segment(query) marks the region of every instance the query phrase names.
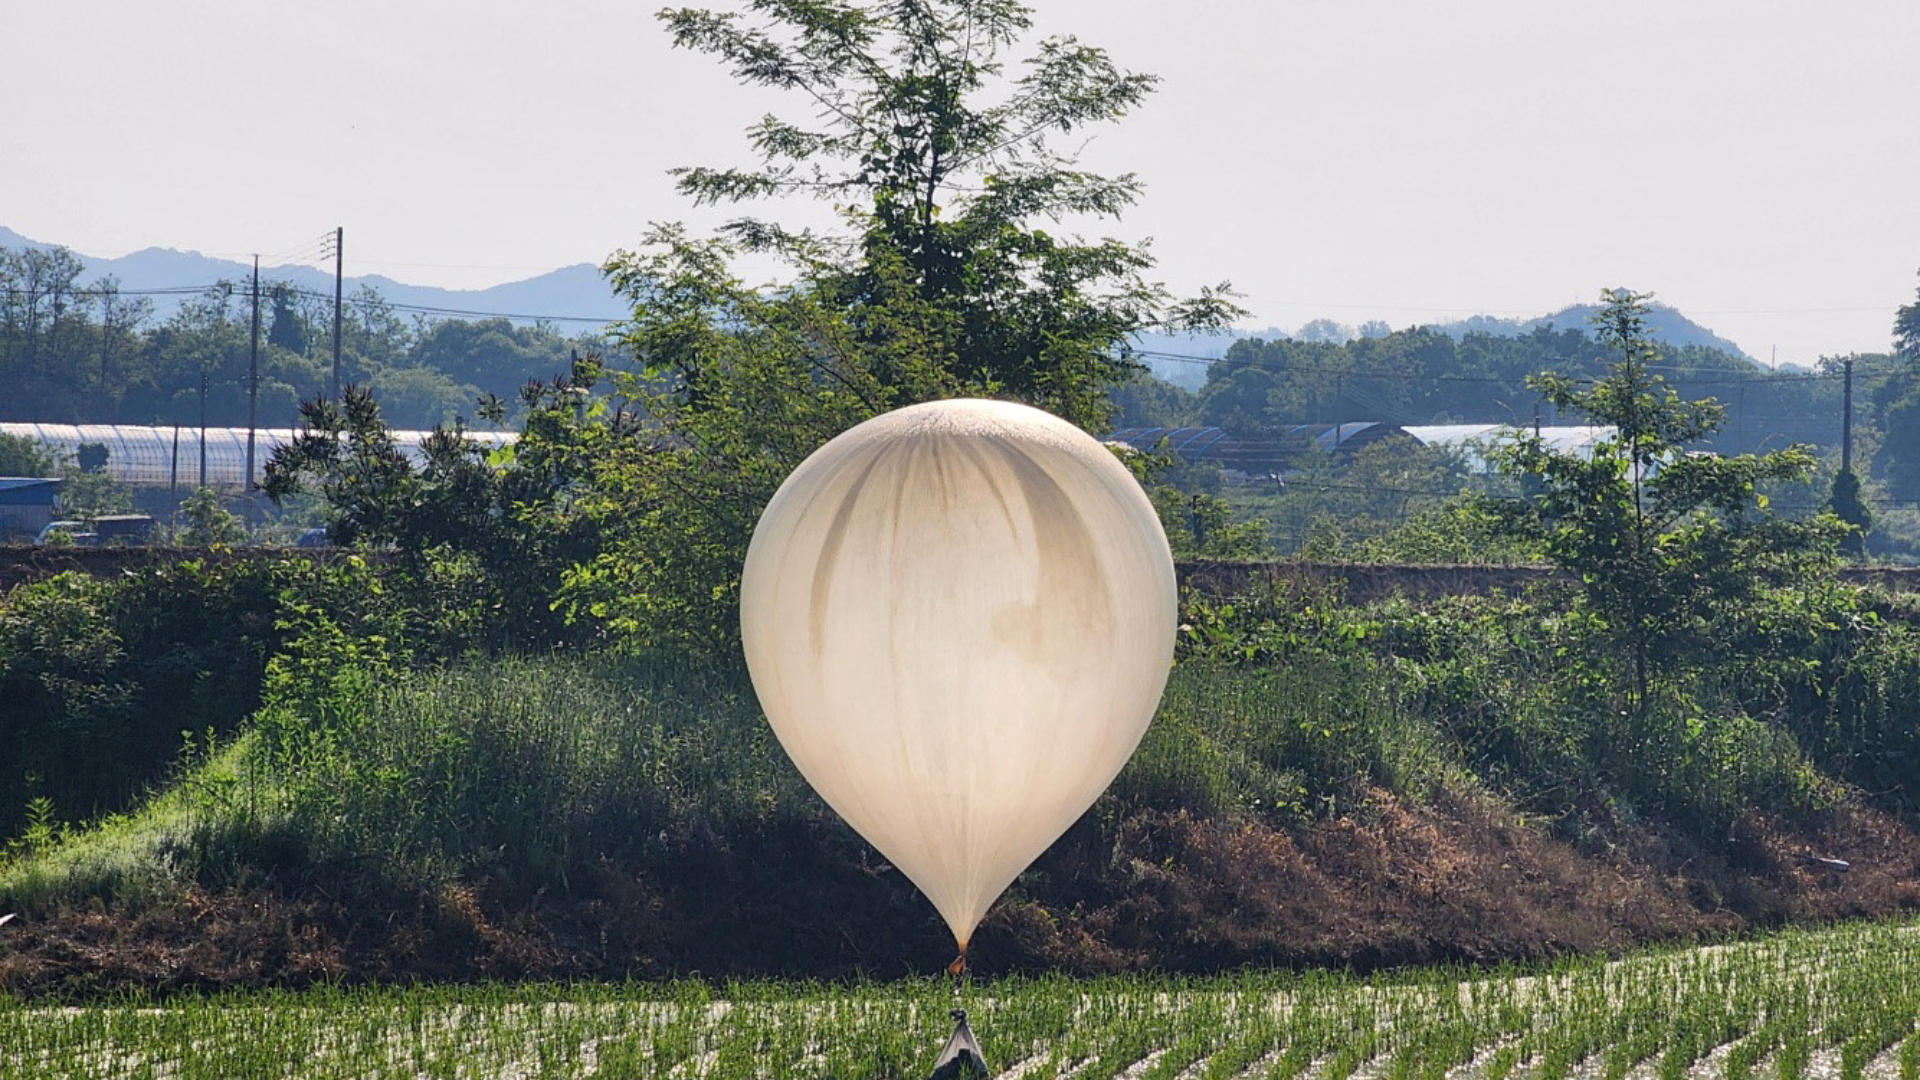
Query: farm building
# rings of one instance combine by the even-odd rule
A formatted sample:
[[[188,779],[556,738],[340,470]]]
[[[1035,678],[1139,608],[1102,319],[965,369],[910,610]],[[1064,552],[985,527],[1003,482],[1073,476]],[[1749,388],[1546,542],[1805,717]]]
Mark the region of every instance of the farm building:
[[[1190,463],[1211,462],[1229,472],[1251,476],[1276,475],[1285,471],[1294,456],[1309,449],[1345,455],[1403,431],[1396,426],[1375,422],[1352,422],[1339,424],[1311,424],[1293,425],[1282,428],[1277,437],[1260,439],[1237,438],[1218,427],[1156,428],[1129,428],[1116,431],[1107,440],[1125,444],[1137,450],[1152,451],[1165,442],[1165,450]]]
[[[233,494],[245,490],[248,432],[246,427],[212,427],[21,423],[0,423],[0,432],[37,440],[69,460],[77,460],[82,444],[97,444],[107,447],[106,473],[117,481],[139,488],[189,489],[204,485]],[[253,476],[256,484],[264,480],[266,464],[274,448],[290,443],[296,431],[285,428],[254,428],[255,442]],[[416,461],[431,431],[395,430],[390,433],[401,450]],[[512,433],[468,432],[468,438],[494,447],[513,441]]]
[[[1451,447],[1461,451],[1469,469],[1483,473],[1491,470],[1488,454],[1492,449],[1525,433],[1536,430],[1549,449],[1587,456],[1599,440],[1612,437],[1615,429],[1610,426],[1557,425],[1529,429],[1506,424],[1405,425],[1401,430],[1424,445]]]
[[[0,477],[0,540],[34,536],[54,519],[55,503],[61,482],[57,479],[17,477]]]
[[[1409,437],[1423,445],[1454,447],[1462,452],[1470,469],[1488,471],[1487,451],[1527,430],[1504,424],[1394,425],[1376,422],[1351,422],[1338,424],[1294,425],[1282,428],[1276,438],[1239,438],[1218,427],[1157,428],[1129,428],[1116,431],[1108,439],[1145,452],[1161,447],[1189,463],[1215,463],[1231,475],[1255,477],[1287,474],[1296,455],[1312,449],[1339,456],[1350,454],[1394,435]],[[1538,433],[1551,448],[1587,453],[1598,440],[1613,435],[1612,427],[1586,426],[1540,426]]]

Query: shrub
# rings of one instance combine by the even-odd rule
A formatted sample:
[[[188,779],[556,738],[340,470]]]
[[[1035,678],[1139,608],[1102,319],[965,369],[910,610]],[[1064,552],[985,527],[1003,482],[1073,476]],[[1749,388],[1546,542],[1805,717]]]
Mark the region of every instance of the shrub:
[[[277,581],[268,564],[185,562],[140,570],[118,579],[94,578],[71,572],[15,589],[0,608],[0,699],[8,704],[0,718],[0,837],[15,833],[29,798],[48,798],[62,820],[74,821],[127,806],[143,787],[163,776],[185,729],[231,731],[258,706],[261,674],[276,640]]]

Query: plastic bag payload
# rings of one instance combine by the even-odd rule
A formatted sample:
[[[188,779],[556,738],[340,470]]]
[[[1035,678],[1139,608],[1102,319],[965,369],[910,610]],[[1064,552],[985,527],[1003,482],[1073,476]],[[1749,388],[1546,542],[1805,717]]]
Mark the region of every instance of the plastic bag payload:
[[[1003,401],[951,400],[901,408],[855,426],[816,450],[779,487],[752,535],[741,584],[742,639],[753,685],[779,742],[820,796],[924,892],[949,924],[964,955],[972,933],[996,897],[1088,808],[1128,760],[1157,707],[1172,662],[1178,590],[1166,537],[1140,485],[1107,448],[1077,428],[1040,410]]]

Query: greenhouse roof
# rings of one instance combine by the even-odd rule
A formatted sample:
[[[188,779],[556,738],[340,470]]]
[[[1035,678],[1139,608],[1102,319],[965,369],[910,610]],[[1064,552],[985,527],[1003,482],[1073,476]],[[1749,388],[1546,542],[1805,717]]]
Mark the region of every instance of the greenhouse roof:
[[[1457,447],[1481,453],[1501,443],[1510,441],[1530,431],[1536,431],[1549,449],[1582,454],[1590,453],[1595,443],[1614,434],[1614,428],[1607,426],[1573,425],[1542,426],[1533,429],[1507,424],[1406,425],[1402,430],[1425,445],[1440,445]]]
[[[1402,431],[1393,425],[1375,422],[1350,422],[1337,424],[1304,424],[1283,426],[1270,438],[1237,438],[1219,427],[1153,428],[1122,428],[1107,439],[1143,451],[1153,451],[1164,441],[1166,450],[1189,462],[1212,462],[1230,470],[1255,475],[1276,475],[1287,470],[1301,451],[1316,450],[1332,453],[1348,453]]]
[[[1549,450],[1589,457],[1596,443],[1614,435],[1615,429],[1609,426],[1569,425],[1541,426],[1534,428],[1503,424],[1408,425],[1403,430],[1424,445],[1450,447],[1460,451],[1468,467],[1481,472],[1491,471],[1492,465],[1488,458],[1489,452],[1500,445],[1510,443],[1521,435],[1536,432]]]
[[[116,481],[138,486],[194,486],[200,483],[201,455],[204,444],[207,486],[240,490],[245,484],[248,428],[28,423],[0,423],[0,433],[33,439],[72,460],[82,444],[101,444],[109,451],[104,471]],[[266,463],[273,449],[290,443],[296,431],[286,428],[256,428],[253,477],[256,484],[264,480]],[[389,431],[400,450],[417,463],[421,456],[420,446],[433,432],[417,430]],[[514,441],[513,433],[467,431],[466,438],[494,447]]]

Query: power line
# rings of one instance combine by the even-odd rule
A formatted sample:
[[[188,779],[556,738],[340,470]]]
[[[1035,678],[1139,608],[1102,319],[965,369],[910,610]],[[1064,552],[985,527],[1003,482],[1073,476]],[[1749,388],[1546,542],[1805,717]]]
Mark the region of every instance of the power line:
[[[620,321],[619,317],[609,317],[489,311],[407,303],[380,298],[379,303],[389,309],[410,313],[477,318],[502,318],[514,320],[608,324]],[[196,296],[218,291],[231,295],[236,291],[234,283],[222,281],[198,285],[167,286],[141,289],[104,288],[91,286],[41,293],[49,297],[80,298],[152,296]],[[333,294],[290,285],[282,290],[286,295],[331,301]],[[29,291],[13,286],[0,286],[0,290],[11,296],[24,294]],[[349,297],[348,304],[355,302]]]
[[[107,296],[125,297],[130,296],[198,295],[223,287],[221,281],[202,285],[156,287],[143,289],[116,288],[105,288],[98,286],[86,286],[68,289],[42,291],[38,294],[49,299],[61,297],[93,298]],[[25,295],[29,290],[10,285],[0,287],[9,296]],[[232,283],[224,283],[231,292]]]
[[[478,310],[414,304],[386,300],[382,298],[378,303],[389,309],[411,313],[466,317],[497,318],[553,322],[574,322],[608,324],[621,321],[617,318],[570,315],[520,313]],[[290,294],[328,300],[332,300],[331,295],[295,287],[289,290]],[[349,296],[348,303],[353,303],[353,299]]]

